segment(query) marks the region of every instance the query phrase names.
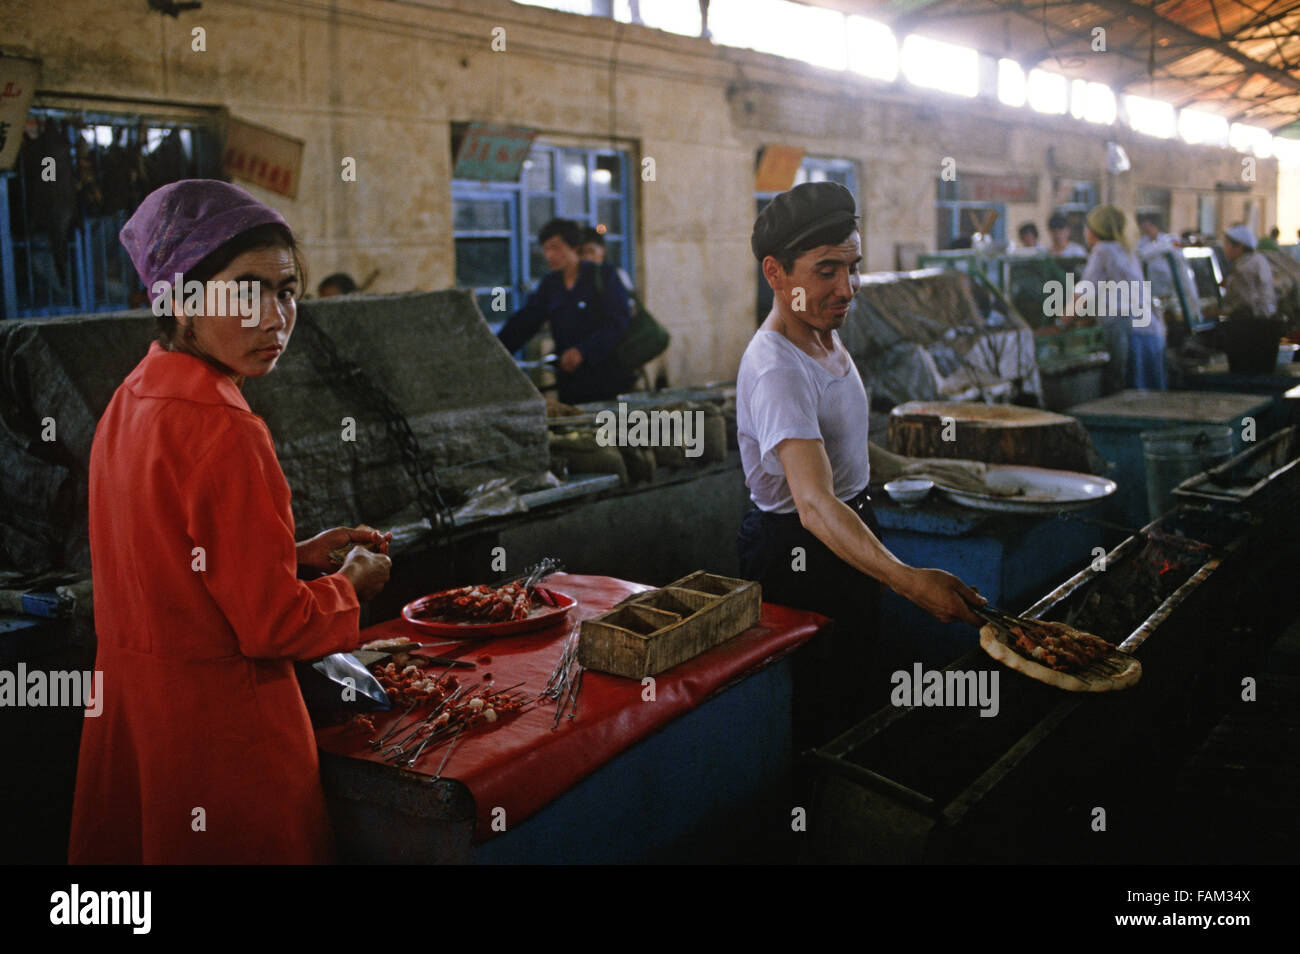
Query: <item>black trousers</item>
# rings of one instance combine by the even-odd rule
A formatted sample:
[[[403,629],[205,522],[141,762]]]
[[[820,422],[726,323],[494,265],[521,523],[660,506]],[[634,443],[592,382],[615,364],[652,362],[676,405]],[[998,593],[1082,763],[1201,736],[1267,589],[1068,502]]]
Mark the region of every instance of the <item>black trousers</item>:
[[[843,561],[802,525],[797,514],[771,514],[753,508],[744,517],[738,537],[740,576],[761,582],[763,601],[821,613],[835,621],[793,655],[793,737],[797,750],[823,744],[869,714],[864,688],[878,625],[881,585]],[[877,537],[881,531],[865,490],[848,503]]]
[[[1227,354],[1230,373],[1238,374],[1268,374],[1274,372],[1277,362],[1279,340],[1286,332],[1286,325],[1283,320],[1272,318],[1257,318],[1247,309],[1240,309],[1215,329],[1217,346]]]

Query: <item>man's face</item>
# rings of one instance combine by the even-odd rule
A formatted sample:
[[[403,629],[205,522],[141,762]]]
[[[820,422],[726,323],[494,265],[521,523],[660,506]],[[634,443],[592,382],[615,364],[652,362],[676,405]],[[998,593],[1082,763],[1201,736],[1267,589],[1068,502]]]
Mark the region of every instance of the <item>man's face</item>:
[[[1222,244],[1224,255],[1229,261],[1235,261],[1244,253],[1245,247],[1225,235]]]
[[[605,256],[605,248],[597,243],[593,242],[587,242],[580,247],[579,254],[582,261],[589,262],[599,265],[603,264]]]
[[[1069,241],[1069,228],[1067,227],[1054,228],[1050,229],[1053,245],[1058,248],[1064,247]]]
[[[855,231],[841,243],[816,247],[800,255],[791,272],[786,273],[775,259],[769,280],[784,317],[790,317],[819,331],[829,331],[843,326],[849,306],[860,285],[861,243],[859,233]]]
[[[1019,239],[1022,246],[1029,247],[1037,245],[1038,240],[1038,236],[1035,231],[1026,229],[1019,232]]]
[[[546,263],[551,270],[556,271],[577,265],[580,261],[577,249],[567,244],[561,236],[555,235],[543,242],[540,247]]]

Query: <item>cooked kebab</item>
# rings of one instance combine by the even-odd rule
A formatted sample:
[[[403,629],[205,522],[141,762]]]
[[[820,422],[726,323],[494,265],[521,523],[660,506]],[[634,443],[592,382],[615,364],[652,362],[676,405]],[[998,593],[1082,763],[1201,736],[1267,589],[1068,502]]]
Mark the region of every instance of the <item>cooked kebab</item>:
[[[420,617],[441,621],[478,623],[518,620],[528,616],[532,607],[532,596],[519,582],[511,582],[498,587],[482,585],[467,586],[441,592],[427,598],[420,610]]]
[[[1002,625],[1015,637],[1014,648],[1022,655],[1060,672],[1072,672],[1089,667],[1116,648],[1098,636],[1079,631],[1063,623],[1022,619],[1015,622],[1007,622]]]

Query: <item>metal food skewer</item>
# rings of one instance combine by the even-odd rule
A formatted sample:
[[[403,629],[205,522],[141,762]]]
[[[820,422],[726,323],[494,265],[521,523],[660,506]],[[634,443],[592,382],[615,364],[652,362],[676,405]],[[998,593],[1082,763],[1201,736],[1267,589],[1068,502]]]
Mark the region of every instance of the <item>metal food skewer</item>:
[[[418,734],[419,730],[436,719],[445,707],[461,695],[464,691],[465,686],[460,686],[435,707],[423,720],[419,722],[404,736],[394,745],[389,748],[387,758],[399,757],[405,750],[405,744]]]
[[[383,736],[376,740],[371,740],[369,743],[374,750],[378,751],[386,740],[398,729],[404,719],[417,707],[419,700],[417,699],[411,702],[406,711]],[[434,680],[435,683],[441,682],[453,666],[449,665]]]
[[[413,700],[406,710],[380,738],[371,740],[368,743],[373,749],[378,750],[387,739],[394,733],[404,720],[416,707],[418,700]]]
[[[549,679],[544,690],[540,695],[552,698],[556,698],[570,667],[573,653],[576,648],[578,630],[580,624],[574,624],[571,628],[564,645],[560,658]]]
[[[433,730],[421,742],[418,749],[405,764],[409,767],[413,767],[426,748],[431,746],[436,749],[449,735],[458,734],[468,728],[466,723]],[[493,700],[498,699],[514,701],[520,697],[507,694],[524,685],[524,681],[512,686],[480,695],[469,695],[454,708],[461,709],[474,698],[483,699],[485,708],[491,708]],[[445,702],[452,702],[464,689],[463,685],[451,696]],[[404,751],[394,750],[389,758],[396,757],[399,762]],[[435,718],[439,713],[435,712],[430,715]],[[431,721],[426,719],[424,725]]]
[[[586,671],[584,667],[579,666],[575,689],[572,694],[572,705],[567,718],[572,721],[576,716],[578,707],[578,701],[581,691],[583,683],[583,679]]]
[[[409,767],[413,767],[432,740],[440,734],[435,730],[429,734],[405,763]]]
[[[442,772],[449,759],[464,728],[462,727],[457,733],[449,746],[437,771],[433,777],[434,781],[440,780]]]

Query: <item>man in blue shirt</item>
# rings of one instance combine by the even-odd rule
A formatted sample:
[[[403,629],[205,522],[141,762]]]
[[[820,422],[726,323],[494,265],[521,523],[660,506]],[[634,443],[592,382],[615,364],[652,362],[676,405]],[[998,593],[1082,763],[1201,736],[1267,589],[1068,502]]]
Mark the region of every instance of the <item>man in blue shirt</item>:
[[[559,358],[556,370],[559,400],[568,404],[610,399],[632,388],[636,376],[615,358],[614,351],[629,329],[628,294],[613,266],[581,261],[579,250],[582,243],[582,228],[573,220],[552,219],[539,230],[538,240],[547,265],[552,269],[498,333],[498,338],[512,354],[530,339],[548,322]]]

